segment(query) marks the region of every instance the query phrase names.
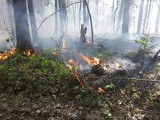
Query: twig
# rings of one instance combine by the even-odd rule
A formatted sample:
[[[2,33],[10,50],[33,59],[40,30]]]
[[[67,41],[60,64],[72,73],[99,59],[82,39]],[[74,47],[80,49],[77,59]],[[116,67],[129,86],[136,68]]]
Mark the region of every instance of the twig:
[[[160,83],[160,81],[156,80],[143,79],[137,78],[127,78],[121,77],[123,78],[113,78],[117,80],[123,80],[121,79],[128,80],[134,80],[141,81],[154,82]]]
[[[58,12],[67,8],[72,5],[77,4],[82,2],[84,1],[82,1],[78,2],[72,3],[68,5],[62,9],[60,9],[56,11],[44,19],[39,26],[37,30],[39,30],[39,29],[46,20]]]

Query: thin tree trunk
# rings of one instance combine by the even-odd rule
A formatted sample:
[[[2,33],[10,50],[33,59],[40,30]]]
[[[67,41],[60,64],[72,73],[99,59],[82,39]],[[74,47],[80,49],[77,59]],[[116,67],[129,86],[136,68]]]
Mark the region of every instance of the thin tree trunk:
[[[65,32],[66,25],[67,21],[67,10],[63,8],[67,7],[66,6],[66,1],[64,0],[59,0],[59,9],[61,10],[60,13],[60,30],[61,32]]]
[[[115,29],[116,21],[116,15],[119,5],[119,0],[117,0],[117,3],[116,8],[113,14],[113,33],[115,33]]]
[[[16,39],[16,35],[14,21],[15,23],[13,12],[13,7],[12,0],[7,0],[7,5],[8,13],[9,21],[11,29],[11,39],[13,39],[13,45],[16,46],[15,43]]]
[[[120,9],[119,13],[117,26],[116,31],[119,32],[122,25],[122,20],[123,14],[124,4],[124,0],[121,1]]]
[[[86,7],[85,1],[83,0],[83,22],[86,27],[87,24],[87,20]]]
[[[93,47],[94,42],[93,38],[94,40],[93,35],[93,27],[92,18],[88,4],[86,0],[84,0],[86,5],[89,16],[90,20],[91,28],[91,34],[92,38],[91,36],[92,45]]]
[[[55,34],[58,34],[58,13],[55,13],[55,31],[54,29]],[[55,0],[55,11],[58,11],[58,0]]]
[[[37,41],[38,39],[38,35],[36,21],[34,9],[33,0],[28,0],[28,5],[30,20],[31,24],[32,36],[32,41]]]
[[[149,25],[150,15],[152,7],[152,1],[149,2],[149,7],[147,17],[145,29],[147,33],[147,31]]]
[[[130,15],[129,17],[130,9],[130,3],[131,5],[130,0],[125,0],[124,5],[125,3],[124,8],[123,18],[122,29],[122,33],[127,33],[128,35],[129,31],[129,19]]]
[[[141,33],[142,22],[143,12],[144,4],[144,0],[141,0],[139,12],[138,22],[137,27],[137,33]]]
[[[149,1],[147,1],[146,9],[145,14],[143,26],[143,30],[142,33],[145,33],[145,28],[147,19],[149,6]]]
[[[159,26],[158,28],[159,24],[160,19],[159,21],[160,17],[160,0],[159,1],[159,5],[157,2],[158,6],[158,9],[156,21],[155,32],[157,35],[159,31]]]

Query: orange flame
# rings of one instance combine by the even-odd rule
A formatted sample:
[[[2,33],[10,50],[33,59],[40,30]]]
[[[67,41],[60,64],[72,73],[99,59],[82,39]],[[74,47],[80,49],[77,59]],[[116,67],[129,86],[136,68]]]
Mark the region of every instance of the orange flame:
[[[0,60],[5,60],[10,56],[16,53],[16,49],[14,48],[12,48],[8,51],[4,51],[4,52],[0,54]]]
[[[84,60],[85,61],[89,64],[92,65],[96,65],[100,64],[100,60],[98,58],[94,57],[92,58],[94,59],[91,59],[88,57],[82,54],[79,54]]]
[[[67,50],[67,46],[65,42],[63,40],[62,45],[62,53],[66,52]]]
[[[73,67],[69,64],[67,64],[68,69],[71,71],[73,70]]]
[[[33,54],[31,49],[28,50],[23,52],[24,54],[25,55],[30,56],[34,56],[34,54]]]
[[[72,59],[69,59],[68,63],[75,66],[80,64],[79,63],[79,62],[76,61]]]
[[[68,69],[71,71],[71,72],[76,78],[80,83],[82,86],[82,82],[76,70],[74,69],[73,68],[71,64],[75,65],[76,62],[77,64],[77,62],[71,59],[69,60],[69,64],[67,64]]]
[[[15,54],[16,52],[16,48],[11,48],[9,52],[11,55]]]
[[[99,87],[97,92],[100,93],[106,93],[103,89]]]

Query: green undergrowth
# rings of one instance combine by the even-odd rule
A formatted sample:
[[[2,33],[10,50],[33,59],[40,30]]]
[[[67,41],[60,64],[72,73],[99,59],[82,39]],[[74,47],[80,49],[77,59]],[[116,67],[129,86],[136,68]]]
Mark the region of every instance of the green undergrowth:
[[[43,94],[44,92],[47,88],[49,83],[51,84],[55,83],[55,85],[57,81],[61,79],[65,79],[66,77],[70,75],[70,73],[63,63],[55,62],[51,60],[46,57],[43,57],[39,55],[31,56],[27,56],[17,53],[15,54],[7,59],[8,60],[0,61],[1,65],[0,63],[0,91],[3,92],[8,92],[13,93],[15,94],[23,91],[26,96],[31,96],[34,94],[38,93]]]
[[[111,74],[111,76],[107,76],[84,75],[83,77],[78,74],[79,77],[82,83],[82,86],[74,74],[68,70],[64,63],[58,61],[49,56],[42,55],[28,56],[18,53],[16,53],[7,59],[0,62],[0,93],[7,93],[8,97],[8,103],[12,105],[16,102],[17,106],[21,105],[22,98],[34,98],[38,97],[40,101],[40,99],[50,96],[57,96],[53,99],[56,99],[64,104],[71,101],[85,110],[85,114],[93,109],[99,110],[102,116],[106,119],[118,118],[123,119],[130,119],[137,118],[135,119],[152,118],[160,118],[160,116],[152,115],[155,111],[158,114],[160,106],[160,86],[157,86],[157,91],[153,85],[152,89],[148,89],[143,85],[146,83],[136,80],[131,80],[127,79],[127,76],[123,76],[125,80],[116,79],[122,77],[115,74]],[[158,64],[156,71],[159,72],[160,65]],[[110,53],[106,52],[106,57],[110,56]],[[97,91],[100,87],[104,91]],[[144,86],[143,91],[140,86],[140,85]],[[142,84],[138,84],[139,81]],[[103,82],[108,81],[109,82]]]

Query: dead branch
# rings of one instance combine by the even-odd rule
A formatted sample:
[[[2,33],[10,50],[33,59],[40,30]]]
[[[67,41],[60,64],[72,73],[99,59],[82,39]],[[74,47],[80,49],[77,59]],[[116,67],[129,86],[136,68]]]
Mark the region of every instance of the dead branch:
[[[49,18],[58,12],[63,10],[75,4],[77,4],[82,2],[84,1],[80,1],[78,2],[72,3],[68,5],[62,9],[60,9],[56,11],[44,19],[39,26],[37,30],[39,30],[43,23]]]
[[[115,78],[113,79],[120,80],[124,80],[122,79],[126,80],[130,80],[141,81],[151,82],[155,82],[160,83],[160,81],[156,80],[143,79],[137,78],[127,78],[121,77],[123,78]]]

